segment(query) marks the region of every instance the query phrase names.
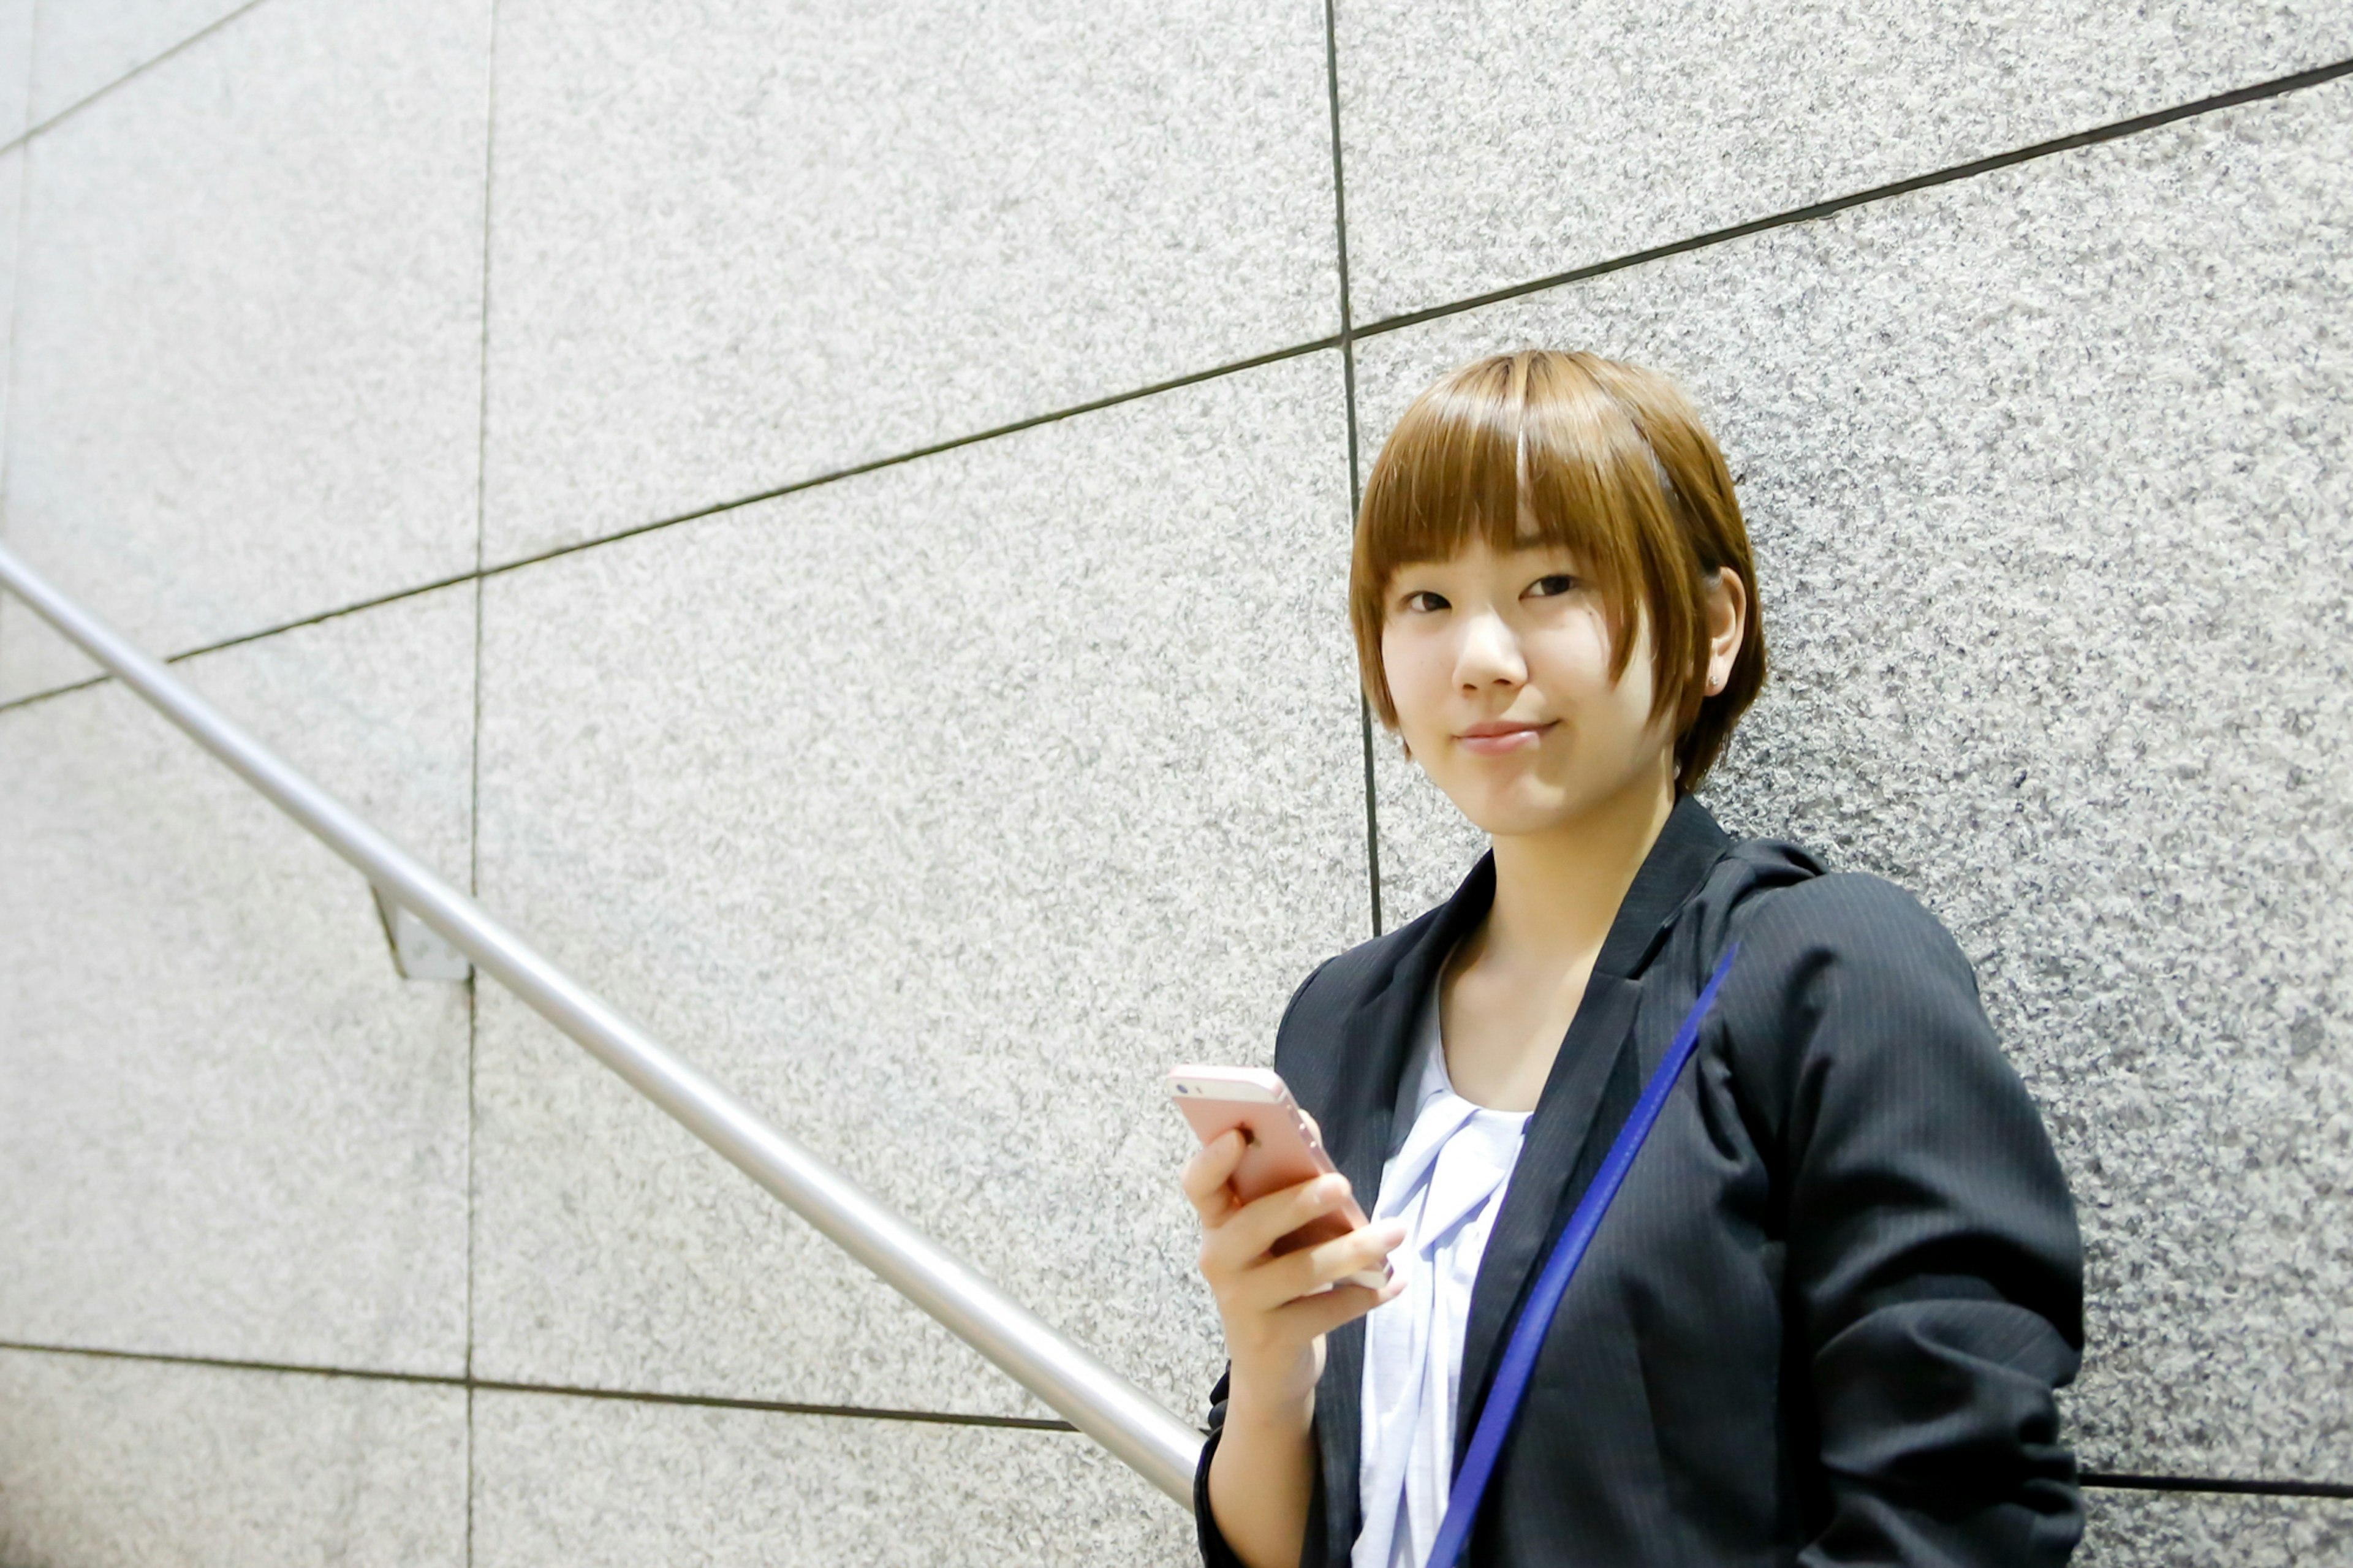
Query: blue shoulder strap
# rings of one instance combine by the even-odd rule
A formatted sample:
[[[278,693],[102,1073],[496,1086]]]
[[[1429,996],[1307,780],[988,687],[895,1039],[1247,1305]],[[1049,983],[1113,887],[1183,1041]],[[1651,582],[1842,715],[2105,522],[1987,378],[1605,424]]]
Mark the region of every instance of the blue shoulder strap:
[[[1454,1568],[1464,1548],[1504,1440],[1522,1403],[1539,1352],[1561,1300],[1591,1240],[1694,1049],[1698,1034],[1738,950],[1736,942],[1729,947],[1691,1009],[1557,1241],[1514,1326],[1464,1458],[1456,1474],[1428,1568]]]

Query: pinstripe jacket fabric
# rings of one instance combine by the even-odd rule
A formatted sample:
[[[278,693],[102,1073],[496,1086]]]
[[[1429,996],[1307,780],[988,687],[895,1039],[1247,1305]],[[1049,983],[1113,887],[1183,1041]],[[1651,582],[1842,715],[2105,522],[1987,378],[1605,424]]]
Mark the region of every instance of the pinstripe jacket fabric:
[[[2031,1568],[2066,1561],[2082,1531],[2073,1457],[2061,1441],[2052,1390],[2073,1379],[2082,1348],[2080,1245],[2069,1194],[2037,1110],[1991,1036],[1968,962],[1937,920],[1894,884],[1865,875],[1831,875],[1793,844],[1728,838],[1695,797],[1679,800],[1620,909],[1535,1111],[1474,1288],[1461,1368],[1458,1454],[1475,1421],[1519,1300],[1725,944],[1742,945],[1697,1050],[1559,1309],[1482,1510],[1468,1559],[1482,1568],[1721,1568],[1871,1563]],[[1494,883],[1489,858],[1439,910],[1324,963],[1294,994],[1279,1030],[1275,1063],[1368,1207],[1377,1184],[1416,1009],[1447,952],[1488,910]],[[1321,1465],[1303,1564],[1343,1568],[1356,1531],[1361,1321],[1330,1336],[1314,1419]],[[1202,1551],[1211,1568],[1235,1563],[1207,1505],[1206,1475],[1225,1407],[1220,1379],[1196,1490]]]

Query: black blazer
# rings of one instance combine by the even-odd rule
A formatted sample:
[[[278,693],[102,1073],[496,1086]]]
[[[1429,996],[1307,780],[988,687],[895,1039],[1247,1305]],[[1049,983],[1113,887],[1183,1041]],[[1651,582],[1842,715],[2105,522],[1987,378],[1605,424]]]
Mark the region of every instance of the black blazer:
[[[1483,1506],[1468,1559],[1483,1568],[1904,1564],[2030,1568],[2065,1562],[2082,1532],[2074,1460],[2061,1438],[2052,1390],[2073,1379],[2082,1349],[2080,1245],[2068,1190],[2036,1110],[1991,1035],[1968,961],[1937,920],[1895,885],[1868,875],[1832,875],[1788,842],[1729,839],[1694,797],[1680,799],[1622,902],[1535,1113],[1475,1283],[1462,1359],[1457,1455],[1466,1444],[1520,1299],[1726,943],[1742,944],[1696,1051],[1560,1306]],[[1278,1032],[1275,1062],[1367,1207],[1378,1184],[1416,1009],[1453,942],[1484,916],[1493,894],[1491,856],[1439,910],[1325,963],[1295,993]],[[1362,1321],[1330,1335],[1314,1411],[1320,1469],[1303,1564],[1345,1566],[1356,1531]],[[1206,1480],[1225,1409],[1220,1378],[1195,1491],[1202,1552],[1212,1568],[1236,1563],[1208,1507]]]

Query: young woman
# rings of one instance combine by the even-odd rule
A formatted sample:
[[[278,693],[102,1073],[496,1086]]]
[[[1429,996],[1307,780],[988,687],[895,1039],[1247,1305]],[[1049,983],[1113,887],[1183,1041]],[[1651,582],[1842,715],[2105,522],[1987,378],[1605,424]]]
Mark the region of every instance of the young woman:
[[[1422,1568],[1521,1300],[1718,960],[1738,944],[1696,1047],[1556,1311],[1464,1556],[1477,1565],[2032,1565],[2063,1563],[2081,1533],[2080,1504],[2052,1399],[2081,1352],[2081,1255],[2069,1194],[2036,1110],[1991,1036],[1968,962],[1936,919],[1890,882],[1825,870],[1794,844],[1728,838],[1693,794],[1766,674],[1751,552],[1724,460],[1689,404],[1657,374],[1583,353],[1521,352],[1453,371],[1409,408],[1375,463],[1356,529],[1351,605],[1366,697],[1411,756],[1493,844],[1444,906],[1324,963],[1293,996],[1274,1058],[1342,1173],[1240,1205],[1229,1186],[1241,1136],[1207,1144],[1184,1170],[1229,1352],[1196,1489],[1202,1553],[1217,1568]],[[1272,1244],[1352,1191],[1373,1194],[1370,1224],[1313,1249],[1275,1256]],[[1388,1257],[1395,1276],[1380,1291],[1340,1281]]]

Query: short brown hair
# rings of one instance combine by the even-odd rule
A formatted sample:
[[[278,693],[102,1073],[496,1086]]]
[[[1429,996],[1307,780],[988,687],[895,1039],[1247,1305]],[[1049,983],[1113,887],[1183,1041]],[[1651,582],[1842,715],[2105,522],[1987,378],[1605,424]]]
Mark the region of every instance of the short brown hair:
[[[1726,463],[1689,400],[1662,374],[1582,352],[1533,349],[1478,360],[1447,374],[1408,407],[1372,467],[1356,527],[1349,601],[1366,696],[1386,726],[1398,723],[1381,655],[1385,599],[1393,573],[1409,563],[1449,559],[1478,539],[1498,552],[1536,542],[1573,548],[1587,562],[1603,595],[1613,647],[1612,679],[1621,679],[1630,658],[1639,593],[1653,633],[1654,716],[1675,712],[1677,792],[1696,788],[1763,683],[1767,664],[1751,550]],[[1704,580],[1725,566],[1736,571],[1748,596],[1743,639],[1724,689],[1708,697],[1700,679],[1707,654]],[[1522,530],[1523,502],[1536,538]]]

